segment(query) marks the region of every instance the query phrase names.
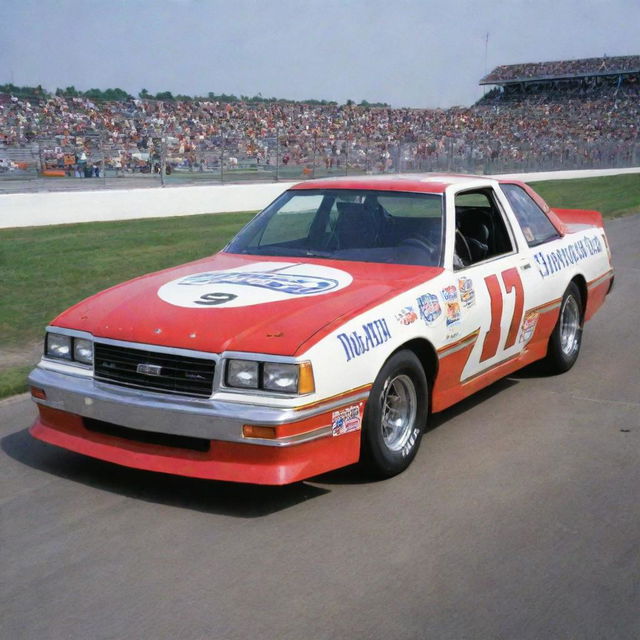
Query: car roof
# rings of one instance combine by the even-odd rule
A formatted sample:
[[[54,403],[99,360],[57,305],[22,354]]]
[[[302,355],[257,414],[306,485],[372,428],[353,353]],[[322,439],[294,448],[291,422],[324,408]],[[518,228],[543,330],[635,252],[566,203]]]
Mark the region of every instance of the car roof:
[[[401,191],[438,194],[443,193],[448,186],[468,183],[474,186],[482,186],[482,182],[487,186],[498,184],[499,180],[485,176],[454,174],[402,174],[391,176],[387,175],[373,176],[348,176],[333,178],[326,178],[310,180],[296,184],[290,189],[297,190],[322,189],[362,189],[386,191]]]

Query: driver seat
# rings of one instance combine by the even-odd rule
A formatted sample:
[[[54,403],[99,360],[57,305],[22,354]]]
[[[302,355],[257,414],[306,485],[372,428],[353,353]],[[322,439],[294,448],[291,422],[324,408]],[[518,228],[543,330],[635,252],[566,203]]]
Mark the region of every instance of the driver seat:
[[[361,203],[343,202],[338,202],[337,207],[340,215],[337,219],[335,231],[339,249],[366,248],[377,246],[377,226],[373,211],[368,207]]]

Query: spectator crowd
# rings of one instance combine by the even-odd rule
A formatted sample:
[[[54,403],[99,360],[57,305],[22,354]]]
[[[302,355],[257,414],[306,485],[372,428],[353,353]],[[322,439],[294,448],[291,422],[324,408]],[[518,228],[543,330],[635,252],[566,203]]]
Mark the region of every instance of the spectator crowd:
[[[238,165],[294,167],[321,166],[330,172],[352,167],[369,171],[462,169],[471,161],[474,169],[502,161],[505,168],[523,165],[545,168],[547,159],[582,159],[584,164],[610,162],[622,153],[638,154],[640,110],[637,76],[630,76],[622,85],[588,86],[578,95],[560,95],[549,90],[504,101],[498,89],[473,106],[444,109],[416,109],[327,104],[316,105],[278,102],[254,104],[199,100],[185,101],[134,100],[95,102],[85,97],[46,96],[28,99],[0,93],[0,159],[4,149],[26,147],[37,143],[42,166],[64,167],[70,176],[90,165],[95,176],[95,162],[104,154],[106,166],[119,173],[158,170],[161,151],[170,170],[210,171],[223,162],[229,167]],[[539,63],[539,69],[561,63]]]
[[[496,84],[513,81],[539,79],[569,78],[580,76],[614,75],[622,73],[640,72],[640,56],[620,56],[610,57],[604,56],[599,58],[592,58],[558,61],[506,65],[502,65],[497,67],[481,80],[481,84]]]

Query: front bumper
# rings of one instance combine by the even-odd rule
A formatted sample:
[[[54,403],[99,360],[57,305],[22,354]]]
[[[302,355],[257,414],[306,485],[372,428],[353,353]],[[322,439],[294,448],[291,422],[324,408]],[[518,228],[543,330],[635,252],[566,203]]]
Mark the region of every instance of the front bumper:
[[[336,411],[357,405],[361,417],[369,390],[361,390],[321,404],[299,410],[175,396],[169,394],[148,392],[96,382],[92,377],[71,375],[38,367],[28,376],[31,386],[43,390],[46,398],[33,398],[39,406],[39,416],[31,429],[32,435],[40,440],[80,453],[126,466],[193,477],[263,484],[284,484],[293,482],[356,462],[359,458],[360,440],[359,430],[334,436],[333,422]],[[95,420],[134,431],[202,439],[209,442],[208,451],[196,451],[184,448],[140,441],[133,437],[122,437],[89,429],[86,419]],[[244,438],[243,425],[273,426],[276,438]]]

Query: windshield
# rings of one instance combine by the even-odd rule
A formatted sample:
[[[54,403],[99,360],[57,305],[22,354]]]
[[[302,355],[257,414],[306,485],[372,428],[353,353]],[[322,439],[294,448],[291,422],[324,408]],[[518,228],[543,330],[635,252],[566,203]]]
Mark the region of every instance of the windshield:
[[[230,253],[295,257],[317,257],[341,260],[431,266],[440,266],[442,250],[442,199],[440,195],[362,190],[298,190],[287,191],[248,224],[224,250]]]

